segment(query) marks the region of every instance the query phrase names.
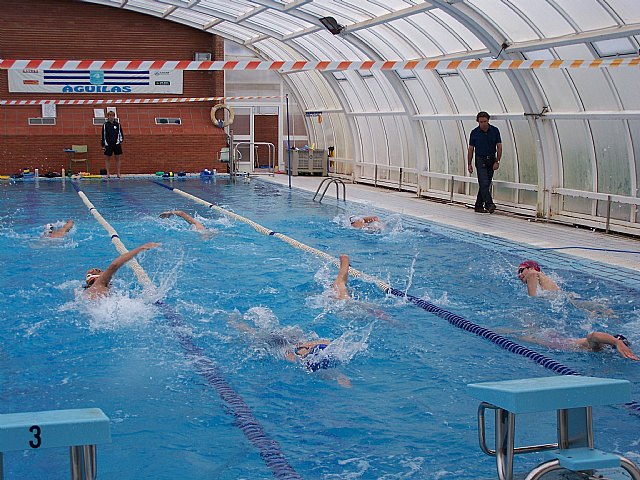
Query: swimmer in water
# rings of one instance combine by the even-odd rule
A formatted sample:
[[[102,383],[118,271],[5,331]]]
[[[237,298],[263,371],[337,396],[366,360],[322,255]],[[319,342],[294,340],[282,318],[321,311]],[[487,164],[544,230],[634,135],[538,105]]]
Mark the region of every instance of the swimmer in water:
[[[630,343],[627,338],[622,335],[613,335],[603,332],[593,332],[582,338],[570,338],[562,337],[552,338],[557,335],[546,333],[544,338],[536,337],[521,337],[522,340],[556,349],[565,350],[585,350],[595,352],[603,351],[606,345],[616,349],[619,354],[624,358],[639,361],[638,356],[634,354],[630,348]]]
[[[103,296],[109,295],[109,285],[112,278],[119,269],[141,252],[147,250],[158,247],[161,243],[149,242],[130,251],[121,255],[112,262],[104,271],[98,268],[89,269],[86,274],[86,282],[85,289],[90,298],[94,299]]]
[[[71,229],[74,225],[74,221],[70,219],[59,229],[55,229],[54,225],[50,223],[45,226],[44,236],[48,238],[63,238]]]
[[[555,282],[541,271],[540,265],[535,260],[526,260],[519,265],[517,272],[518,278],[527,285],[527,291],[529,296],[534,296],[538,295],[538,288],[542,291],[553,291],[560,292],[561,290]],[[578,294],[571,292],[566,292],[566,299],[574,306],[587,311],[590,317],[615,317],[614,312],[606,305],[598,302],[586,300],[582,300]]]
[[[347,285],[349,269],[349,259],[348,255],[340,255],[340,264],[339,271],[335,280],[333,284],[333,288],[339,300],[351,298],[348,290]]]
[[[189,215],[182,211],[176,210],[172,211],[162,212],[159,217],[162,218],[168,218],[174,215],[182,218],[186,221],[193,226],[196,231],[203,232],[207,230],[204,225]]]
[[[518,278],[527,285],[528,296],[536,296],[538,291],[538,287],[543,290],[554,291],[559,291],[560,289],[556,283],[542,272],[539,264],[532,260],[526,260],[519,265],[517,272]]]
[[[364,229],[370,231],[377,231],[382,229],[382,224],[378,216],[364,216],[350,215],[349,220],[351,227],[358,229]]]

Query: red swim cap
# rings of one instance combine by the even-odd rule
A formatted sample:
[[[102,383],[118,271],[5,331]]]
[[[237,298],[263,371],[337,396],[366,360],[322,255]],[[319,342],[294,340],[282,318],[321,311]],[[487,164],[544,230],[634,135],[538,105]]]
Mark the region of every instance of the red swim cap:
[[[519,268],[532,268],[537,271],[539,272],[541,271],[540,266],[536,261],[530,260],[526,260],[519,265]]]

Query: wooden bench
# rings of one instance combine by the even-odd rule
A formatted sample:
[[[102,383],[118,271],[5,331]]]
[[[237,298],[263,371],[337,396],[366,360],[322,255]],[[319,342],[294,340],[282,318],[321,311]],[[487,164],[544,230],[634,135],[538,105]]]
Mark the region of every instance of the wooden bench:
[[[622,467],[636,480],[640,480],[640,470],[626,458],[594,449],[592,413],[592,406],[625,403],[630,401],[630,382],[623,380],[577,376],[556,376],[549,377],[479,383],[467,385],[470,395],[482,401],[478,409],[479,444],[483,452],[496,458],[499,480],[513,480],[513,458],[515,454],[545,451],[549,460],[530,472],[525,480],[535,480],[552,470],[563,468],[575,471],[583,471],[604,468]],[[557,411],[557,443],[519,447],[514,447],[515,421],[517,414],[553,411]],[[495,409],[495,451],[486,446],[485,424],[485,409]]]
[[[88,408],[86,409],[62,410],[5,414],[0,415],[0,480],[3,478],[3,452],[32,449],[62,447],[70,447],[71,465],[71,480],[93,480],[97,473],[96,444],[111,443],[109,418],[98,408]]]

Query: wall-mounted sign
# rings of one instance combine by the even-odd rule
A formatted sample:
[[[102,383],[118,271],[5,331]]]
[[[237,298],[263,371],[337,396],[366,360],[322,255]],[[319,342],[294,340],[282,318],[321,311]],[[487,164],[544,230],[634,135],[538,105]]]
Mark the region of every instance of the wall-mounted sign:
[[[23,69],[21,70],[9,70],[9,91],[19,93],[30,93],[97,94],[136,94],[143,93],[166,94],[183,94],[183,71],[177,70],[64,70],[38,69]]]

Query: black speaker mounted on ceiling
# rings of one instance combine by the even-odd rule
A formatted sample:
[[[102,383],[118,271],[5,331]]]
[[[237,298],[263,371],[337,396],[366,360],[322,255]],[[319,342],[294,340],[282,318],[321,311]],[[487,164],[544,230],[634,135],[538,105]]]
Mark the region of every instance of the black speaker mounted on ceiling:
[[[328,31],[334,35],[340,34],[345,27],[339,24],[338,24],[334,17],[324,17],[319,19],[322,24]]]

